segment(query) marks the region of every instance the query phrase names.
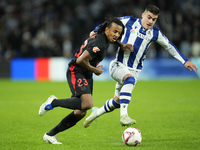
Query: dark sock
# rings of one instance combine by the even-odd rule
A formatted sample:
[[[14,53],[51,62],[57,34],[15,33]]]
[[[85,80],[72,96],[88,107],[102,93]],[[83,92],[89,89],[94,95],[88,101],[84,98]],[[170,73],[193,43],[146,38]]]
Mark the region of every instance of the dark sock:
[[[51,104],[51,105],[53,108],[56,107],[62,107],[71,109],[75,110],[73,109],[77,109],[81,110],[81,102],[80,98],[76,97],[71,97],[73,98],[63,99],[58,99],[60,100],[57,99],[53,100]]]
[[[50,136],[53,136],[60,132],[61,132],[74,126],[80,119],[77,119],[75,115],[74,116],[74,111],[67,116],[55,127],[48,132],[46,134]]]

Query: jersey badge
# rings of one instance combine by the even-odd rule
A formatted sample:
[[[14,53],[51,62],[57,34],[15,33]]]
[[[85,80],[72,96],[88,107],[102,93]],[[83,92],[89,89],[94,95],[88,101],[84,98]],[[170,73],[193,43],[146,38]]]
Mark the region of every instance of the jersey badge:
[[[101,50],[97,47],[93,47],[93,52],[97,53],[95,52],[99,51]]]
[[[148,31],[148,35],[151,36],[151,31]]]

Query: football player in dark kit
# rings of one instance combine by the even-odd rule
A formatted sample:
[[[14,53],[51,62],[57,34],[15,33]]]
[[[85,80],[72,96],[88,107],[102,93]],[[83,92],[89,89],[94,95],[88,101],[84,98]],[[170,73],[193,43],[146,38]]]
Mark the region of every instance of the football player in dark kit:
[[[93,87],[93,76],[92,78],[93,73],[100,75],[104,70],[101,68],[104,66],[98,66],[99,62],[100,62],[105,58],[109,43],[115,43],[119,46],[125,51],[128,50],[133,51],[132,45],[128,44],[124,44],[118,41],[118,38],[123,34],[124,30],[124,26],[121,21],[116,18],[108,17],[102,25],[100,25],[98,30],[96,34],[87,39],[75,55],[75,57],[69,64],[67,72],[67,77],[68,83],[72,93],[72,97],[65,99],[58,99],[53,95],[50,96],[45,103],[40,106],[39,113],[40,116],[44,115],[47,111],[51,110],[56,107],[61,107],[70,109],[75,110],[67,116],[56,126],[48,132],[44,134],[43,139],[45,141],[52,144],[63,144],[57,141],[56,134],[72,127],[86,115],[87,110],[91,109],[93,105],[92,93]]]

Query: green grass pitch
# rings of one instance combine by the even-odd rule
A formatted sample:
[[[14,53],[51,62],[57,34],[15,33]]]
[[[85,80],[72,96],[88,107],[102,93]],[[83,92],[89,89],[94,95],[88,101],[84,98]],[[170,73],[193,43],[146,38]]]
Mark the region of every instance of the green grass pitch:
[[[150,150],[181,150],[185,149],[190,150],[200,149],[200,80],[175,80],[139,81],[138,82],[132,94],[132,98],[128,108],[129,116],[137,121],[137,124],[133,126],[137,128],[141,131],[143,138],[141,144],[136,147],[130,147],[125,145],[122,141],[122,134],[126,127],[121,127],[119,120],[120,111],[118,109],[111,113],[106,114],[98,118],[98,122],[93,122],[89,128],[84,128],[83,123],[85,119],[91,112],[90,109],[84,119],[78,122],[76,126],[57,135],[58,140],[64,144],[60,145],[54,145],[43,142],[42,138],[44,134],[60,122],[66,115],[72,111],[64,108],[56,108],[43,116],[38,116],[38,111],[40,106],[49,96],[53,94],[60,98],[66,98],[71,96],[71,93],[66,82],[15,82],[8,80],[0,80],[0,150],[7,150],[75,150],[79,149],[84,150],[123,150],[127,149]],[[94,82],[94,89],[93,96],[94,106],[101,107],[107,99],[113,97],[115,82],[113,81],[106,82]]]

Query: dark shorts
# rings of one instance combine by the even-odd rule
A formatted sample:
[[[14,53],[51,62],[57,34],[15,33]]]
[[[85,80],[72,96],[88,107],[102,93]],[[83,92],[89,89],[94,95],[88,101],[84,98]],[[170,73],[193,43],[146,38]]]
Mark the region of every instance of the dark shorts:
[[[70,65],[69,66],[69,67],[67,71],[67,78],[70,89],[72,93],[72,97],[79,97],[84,94],[92,94],[93,88],[93,79],[91,75],[89,77],[88,74],[84,74],[83,71],[81,71],[79,67],[76,67],[76,65],[72,64]]]

